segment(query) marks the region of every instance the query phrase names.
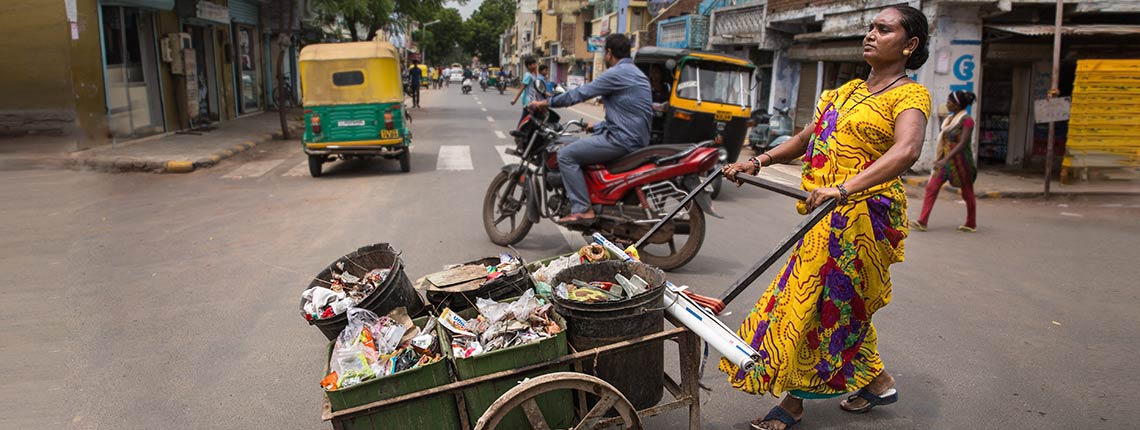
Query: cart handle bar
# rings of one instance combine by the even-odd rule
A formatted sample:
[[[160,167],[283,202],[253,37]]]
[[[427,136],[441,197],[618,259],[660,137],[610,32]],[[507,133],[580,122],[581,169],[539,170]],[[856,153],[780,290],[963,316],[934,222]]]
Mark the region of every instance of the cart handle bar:
[[[764,258],[759,261],[747,272],[726,289],[718,298],[722,303],[727,304],[741,293],[788,251],[809,231],[825,217],[835,209],[838,203],[836,199],[831,199],[818,207],[805,219],[798,224],[793,232],[789,235]],[[740,181],[788,196],[802,200],[806,200],[809,194],[803,190],[746,174],[739,173],[735,176]]]

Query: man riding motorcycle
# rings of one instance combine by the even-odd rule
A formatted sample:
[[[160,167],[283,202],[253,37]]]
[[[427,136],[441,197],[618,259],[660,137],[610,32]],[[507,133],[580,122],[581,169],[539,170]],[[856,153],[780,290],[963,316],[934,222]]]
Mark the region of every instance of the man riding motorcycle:
[[[606,37],[604,62],[609,68],[592,82],[547,100],[533,101],[527,107],[533,110],[541,110],[550,107],[568,107],[600,96],[605,106],[605,121],[587,126],[587,131],[595,134],[569,144],[558,151],[557,159],[564,186],[571,203],[571,213],[556,222],[564,224],[588,224],[595,221],[596,215],[590,203],[586,181],[582,169],[583,165],[603,163],[616,159],[649,144],[652,116],[652,97],[648,78],[630,60],[631,42],[627,35],[613,34]]]

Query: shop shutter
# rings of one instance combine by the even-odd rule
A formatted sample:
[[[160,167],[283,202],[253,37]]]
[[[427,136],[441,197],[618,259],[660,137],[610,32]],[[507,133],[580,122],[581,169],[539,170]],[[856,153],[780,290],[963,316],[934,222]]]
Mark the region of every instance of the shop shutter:
[[[258,6],[255,2],[248,0],[230,0],[228,7],[233,21],[245,24],[256,25],[258,24],[259,11]]]
[[[799,84],[796,101],[796,108],[794,112],[794,125],[798,128],[805,127],[814,117],[817,100],[815,96],[816,91],[817,69],[817,64],[813,62],[809,63],[801,63],[800,72]]]
[[[1064,166],[1070,168],[1099,167],[1140,167],[1140,140],[1135,137],[1136,125],[1140,123],[1140,60],[1078,60],[1074,86],[1066,146],[1067,154],[1064,160]]]

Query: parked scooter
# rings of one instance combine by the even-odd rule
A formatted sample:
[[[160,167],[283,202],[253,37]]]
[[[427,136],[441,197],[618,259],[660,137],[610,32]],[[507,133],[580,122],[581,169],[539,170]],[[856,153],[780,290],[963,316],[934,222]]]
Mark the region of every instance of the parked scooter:
[[[791,139],[793,128],[792,118],[788,115],[789,108],[775,108],[776,114],[771,116],[762,110],[754,111],[752,117],[752,130],[749,134],[749,143],[755,152],[763,153]]]
[[[462,94],[468,94],[472,91],[472,86],[471,79],[467,78],[465,78],[462,83]]]

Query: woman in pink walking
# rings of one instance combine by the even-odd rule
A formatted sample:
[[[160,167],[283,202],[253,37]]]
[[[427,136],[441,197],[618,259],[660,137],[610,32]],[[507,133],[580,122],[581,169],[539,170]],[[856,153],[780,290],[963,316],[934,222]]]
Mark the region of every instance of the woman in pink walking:
[[[961,195],[965,202],[967,209],[966,223],[958,227],[960,231],[975,232],[977,227],[976,220],[976,201],[973,186],[977,173],[971,149],[971,138],[974,126],[974,122],[967,111],[976,98],[975,94],[969,91],[959,90],[951,93],[946,103],[947,108],[951,114],[943,121],[938,146],[938,159],[934,164],[934,171],[925,189],[924,203],[919,219],[911,224],[913,228],[920,231],[926,231],[930,214],[942,185],[946,182],[961,189]]]

